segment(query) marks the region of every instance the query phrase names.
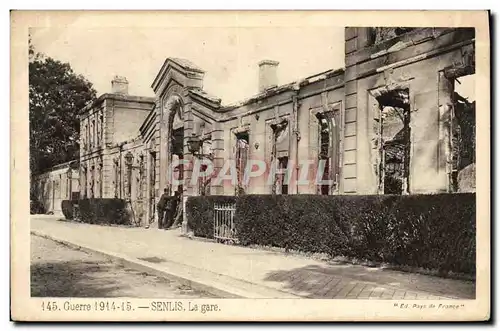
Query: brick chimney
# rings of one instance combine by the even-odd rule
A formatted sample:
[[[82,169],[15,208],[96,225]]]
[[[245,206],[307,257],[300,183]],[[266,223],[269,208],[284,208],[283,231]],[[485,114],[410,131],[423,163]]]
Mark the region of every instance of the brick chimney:
[[[271,60],[263,60],[258,63],[259,67],[259,92],[263,92],[268,89],[278,86],[277,70],[279,62]]]
[[[126,78],[127,77],[119,76],[115,76],[111,82],[112,84],[112,92],[113,94],[117,94],[128,95],[128,82]]]

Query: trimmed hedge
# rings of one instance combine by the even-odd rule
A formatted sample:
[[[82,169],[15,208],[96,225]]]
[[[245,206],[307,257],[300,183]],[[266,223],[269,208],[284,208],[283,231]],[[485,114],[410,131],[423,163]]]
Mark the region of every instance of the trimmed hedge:
[[[475,236],[476,232],[475,219],[475,194],[471,193],[456,194],[412,195],[362,195],[330,196],[308,195],[247,195],[237,198],[235,220],[236,230],[239,242],[244,245],[255,244],[313,253],[326,253],[333,257],[341,256],[415,267],[474,274],[476,249]],[[190,200],[187,208],[191,226],[196,236],[205,236],[211,238],[213,223],[213,201],[219,197],[197,197]]]
[[[102,198],[96,198],[94,199],[84,199],[78,200],[79,212],[80,220],[85,223],[98,224],[108,224],[131,225],[131,216],[127,208],[127,203],[124,199]]]
[[[46,209],[44,205],[39,200],[35,199],[36,200],[30,200],[30,214],[46,214]]]
[[[61,205],[62,212],[65,217],[65,219],[71,220],[74,219],[75,215],[74,214],[74,205],[76,205],[78,204],[78,200],[62,200]]]
[[[188,227],[193,230],[195,236],[213,239],[214,225],[214,203],[235,203],[238,199],[233,196],[198,196],[196,197],[188,197],[186,204],[186,208]]]
[[[438,194],[434,195],[404,195],[339,196],[292,195],[271,197],[250,195],[244,196],[238,201],[235,221],[239,239],[242,244],[255,244],[276,246],[291,250],[324,253],[334,256],[340,255],[410,266],[467,273],[471,274],[475,273],[475,194]]]

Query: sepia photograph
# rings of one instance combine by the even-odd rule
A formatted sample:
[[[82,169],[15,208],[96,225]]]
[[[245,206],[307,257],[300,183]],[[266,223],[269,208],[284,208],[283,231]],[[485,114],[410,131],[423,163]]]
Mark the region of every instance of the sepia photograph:
[[[125,320],[145,314],[144,320],[243,320],[248,317],[227,314],[231,302],[242,311],[245,301],[258,306],[255,320],[363,320],[363,313],[329,316],[327,307],[370,307],[365,319],[440,319],[489,319],[489,162],[478,155],[489,157],[489,72],[488,13],[475,11],[475,22],[443,25],[429,13],[429,26],[418,23],[419,13],[404,12],[409,19],[379,20],[346,19],[328,26],[329,16],[287,24],[295,16],[315,13],[292,13],[286,22],[276,11],[276,21],[257,20],[250,26],[235,18],[219,25],[208,19],[197,24],[183,23],[173,12],[171,25],[122,26],[118,24],[90,24],[91,13],[69,20],[69,13],[44,21],[39,17],[23,25],[25,54],[18,63],[26,76],[24,129],[25,193],[16,203],[29,222],[11,229],[12,260],[22,242],[26,265],[12,271],[25,274],[27,300],[37,300],[28,320]],[[268,305],[278,309],[278,302],[299,303],[302,315],[283,309],[277,315],[264,315]],[[210,18],[226,19],[225,14],[210,13]],[[325,307],[310,315],[316,305]]]

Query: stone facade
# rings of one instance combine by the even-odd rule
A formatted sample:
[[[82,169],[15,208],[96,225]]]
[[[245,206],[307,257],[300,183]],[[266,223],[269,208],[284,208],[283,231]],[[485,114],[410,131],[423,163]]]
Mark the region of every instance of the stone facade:
[[[80,193],[79,180],[78,162],[77,160],[58,165],[39,175],[33,176],[32,192],[41,204],[45,212],[62,216],[62,211],[61,204],[63,200],[77,199]]]
[[[375,193],[384,193],[380,170],[381,148],[377,130],[380,125],[380,97],[391,91],[400,90],[407,90],[409,94],[410,128],[410,143],[407,193],[453,192],[452,175],[457,170],[452,161],[454,112],[455,104],[453,96],[455,80],[462,76],[474,73],[474,29],[458,29],[436,28],[414,29],[402,35],[375,43],[372,42],[373,32],[371,28],[346,28],[346,71],[345,75],[346,103],[346,111],[352,120],[346,124],[346,131],[351,131],[356,140],[356,147],[344,153],[352,153],[352,157],[344,156],[344,173],[353,173],[352,177],[344,177],[344,192],[368,194]],[[348,125],[352,126],[352,130],[347,129]],[[348,165],[346,160],[353,160]]]
[[[112,93],[103,94],[92,104],[83,109],[80,114],[80,158],[81,198],[119,198],[126,199],[131,202],[130,206],[134,220],[138,224],[145,222],[145,214],[142,210],[143,199],[146,191],[145,185],[146,179],[146,159],[142,140],[139,136],[139,128],[154,107],[154,98],[142,97],[128,95],[128,83],[124,77],[116,77],[112,82]]]
[[[232,105],[223,105],[220,99],[203,91],[204,71],[188,60],[167,58],[152,83],[155,98],[129,97],[126,78],[118,77],[113,82],[114,93],[105,94],[81,112],[81,197],[117,197],[129,200],[138,225],[147,225],[155,218],[155,205],[164,188],[171,194],[180,189],[184,197],[201,194],[222,195],[249,194],[374,194],[395,193],[400,194],[454,192],[464,186],[456,182],[465,177],[471,182],[474,159],[470,144],[457,142],[466,139],[456,133],[465,130],[458,115],[454,84],[461,76],[474,74],[474,29],[422,28],[362,28],[350,27],[345,29],[345,69],[331,70],[284,85],[277,83],[278,61],[262,60],[257,69],[259,81],[254,97]],[[205,158],[211,160],[216,173],[223,172],[227,160],[234,160],[237,172],[254,160],[279,165],[276,175],[255,177],[248,182],[238,180],[191,182],[195,168],[188,166],[177,167],[175,176],[183,176],[183,187],[173,186],[170,165],[180,160],[188,164]],[[285,184],[281,170],[291,166],[290,173],[298,179],[299,163],[304,160],[324,163],[328,169],[326,176],[332,183],[319,185],[313,182]],[[475,113],[475,104],[469,102],[463,109],[473,109],[472,118]],[[467,162],[456,161],[465,153],[470,155]],[[192,149],[192,141],[198,142],[198,151]],[[465,168],[468,175],[458,173]]]

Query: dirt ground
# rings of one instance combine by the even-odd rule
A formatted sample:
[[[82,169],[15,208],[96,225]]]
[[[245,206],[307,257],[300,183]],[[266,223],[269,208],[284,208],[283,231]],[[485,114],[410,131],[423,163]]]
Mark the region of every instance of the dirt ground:
[[[100,255],[87,253],[38,236],[31,235],[31,297],[124,297],[147,298],[210,298],[214,296],[209,293],[197,290],[171,279],[151,275],[125,267]]]

